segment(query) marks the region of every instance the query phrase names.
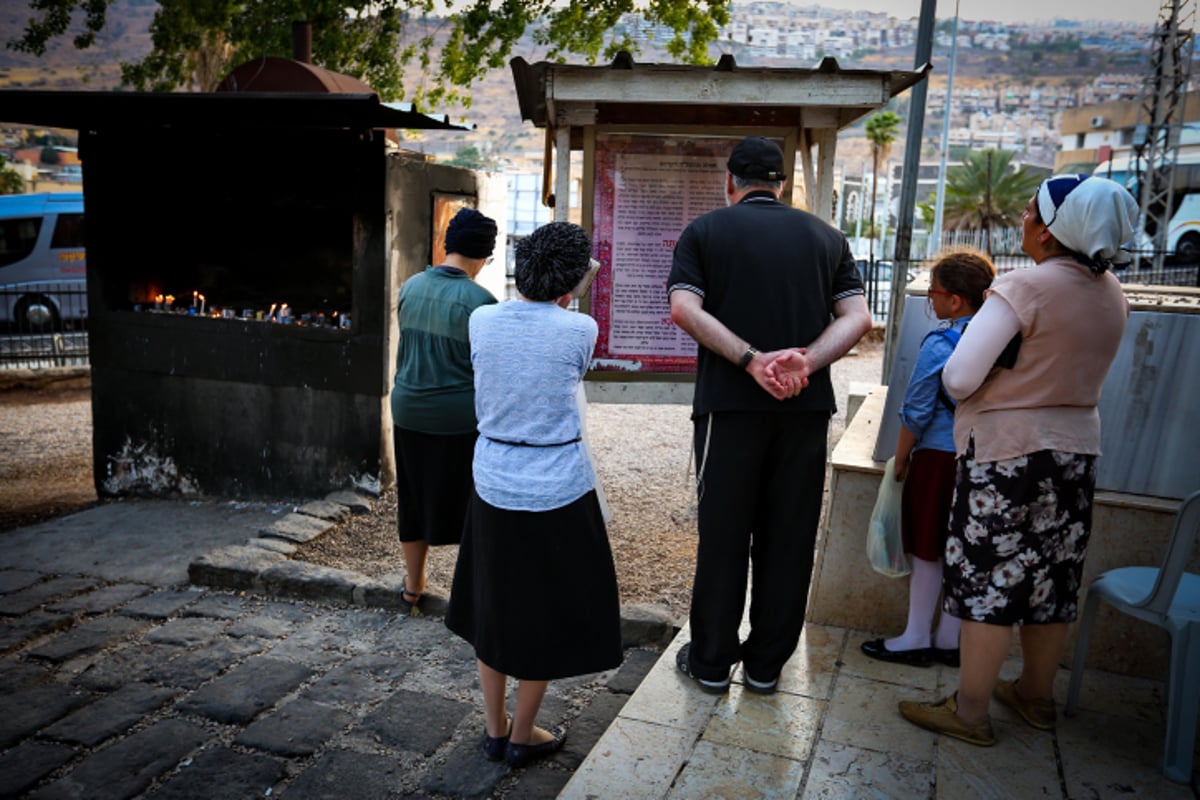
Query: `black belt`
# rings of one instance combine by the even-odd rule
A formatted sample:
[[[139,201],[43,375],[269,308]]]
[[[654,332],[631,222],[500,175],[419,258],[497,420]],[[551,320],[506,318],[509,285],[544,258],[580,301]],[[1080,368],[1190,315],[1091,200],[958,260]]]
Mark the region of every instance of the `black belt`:
[[[485,435],[486,438],[494,442],[512,446],[545,448],[550,447],[558,447],[573,444],[581,441],[583,437],[579,436],[567,441],[552,443],[536,443],[504,440]]]

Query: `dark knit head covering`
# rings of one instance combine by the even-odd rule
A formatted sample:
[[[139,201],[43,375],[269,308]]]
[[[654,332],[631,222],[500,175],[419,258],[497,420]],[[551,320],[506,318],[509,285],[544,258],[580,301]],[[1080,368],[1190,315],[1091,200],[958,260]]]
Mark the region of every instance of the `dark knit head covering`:
[[[467,207],[460,210],[450,222],[446,231],[444,243],[446,254],[455,253],[471,258],[486,258],[492,255],[497,237],[497,225],[495,221],[475,209]]]
[[[566,222],[552,222],[540,227],[517,243],[515,251],[515,277],[517,289],[523,297],[533,301],[552,301],[570,292],[577,286],[589,268],[591,245],[588,235],[580,226]]]

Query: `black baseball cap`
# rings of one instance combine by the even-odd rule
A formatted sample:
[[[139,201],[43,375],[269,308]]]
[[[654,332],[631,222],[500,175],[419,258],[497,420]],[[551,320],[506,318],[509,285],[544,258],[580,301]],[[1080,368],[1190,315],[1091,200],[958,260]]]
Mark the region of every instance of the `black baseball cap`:
[[[776,143],[763,137],[751,136],[742,140],[733,150],[727,163],[728,172],[737,177],[755,180],[778,181],[786,179],[783,153]]]

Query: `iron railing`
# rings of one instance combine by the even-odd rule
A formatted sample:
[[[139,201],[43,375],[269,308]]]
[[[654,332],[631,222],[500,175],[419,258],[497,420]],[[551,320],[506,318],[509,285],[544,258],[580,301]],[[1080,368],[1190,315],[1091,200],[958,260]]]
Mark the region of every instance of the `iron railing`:
[[[985,231],[947,231],[942,240],[945,247],[968,246],[990,253],[998,273],[1034,266],[1034,262],[1021,250],[1021,229],[1017,227]],[[1168,254],[1162,259],[1155,259],[1153,254],[1142,253],[1141,268],[1130,266],[1112,270],[1121,283],[1157,286],[1174,286],[1193,287],[1200,286],[1200,262],[1191,261]],[[889,311],[892,276],[892,262],[890,258],[861,259],[858,264],[864,280],[869,308],[876,323],[886,323]],[[910,282],[927,270],[934,257],[913,259],[909,261],[908,278]],[[1160,263],[1161,267],[1153,268],[1154,263]]]
[[[87,295],[85,280],[28,283],[0,286],[0,369],[33,369],[68,366],[86,366],[89,362],[87,327]]]
[[[86,366],[89,362],[86,283],[82,280],[0,286],[0,369],[34,369],[65,366]],[[1142,259],[1145,269],[1125,268],[1113,272],[1122,283],[1169,286],[1200,286],[1200,263],[1182,263],[1178,258],[1166,257],[1158,269],[1149,268],[1156,259]],[[876,323],[887,323],[892,281],[892,261],[878,257],[873,262],[864,258],[857,263],[864,279],[869,308]],[[1020,251],[1019,228],[991,232],[992,259],[1001,273],[1034,265],[1032,260]],[[986,251],[987,241],[980,232],[946,232],[945,245],[968,245]],[[931,259],[914,259],[909,262],[909,283],[927,269]]]

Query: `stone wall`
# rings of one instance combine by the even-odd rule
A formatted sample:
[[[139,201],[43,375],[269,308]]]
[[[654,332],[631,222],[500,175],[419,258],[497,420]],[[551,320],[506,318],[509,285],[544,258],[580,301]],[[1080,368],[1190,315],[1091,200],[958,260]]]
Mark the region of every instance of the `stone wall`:
[[[874,572],[866,560],[866,530],[885,463],[872,457],[888,387],[878,386],[869,393],[833,453],[829,503],[819,540],[807,616],[810,622],[862,629],[864,640],[876,634],[898,635],[905,626],[908,603],[908,582],[906,578],[892,579]],[[1104,570],[1131,565],[1158,566],[1166,546],[1179,505],[1178,501],[1099,490],[1095,497],[1094,526],[1083,578],[1085,588]],[[1165,678],[1169,640],[1162,630],[1102,605],[1097,617],[1088,654],[1087,667],[1154,679]],[[1074,652],[1077,622],[1072,627],[1062,663],[1069,664]],[[1194,552],[1188,570],[1200,573],[1200,552]],[[1020,650],[1014,636],[1014,653]]]

